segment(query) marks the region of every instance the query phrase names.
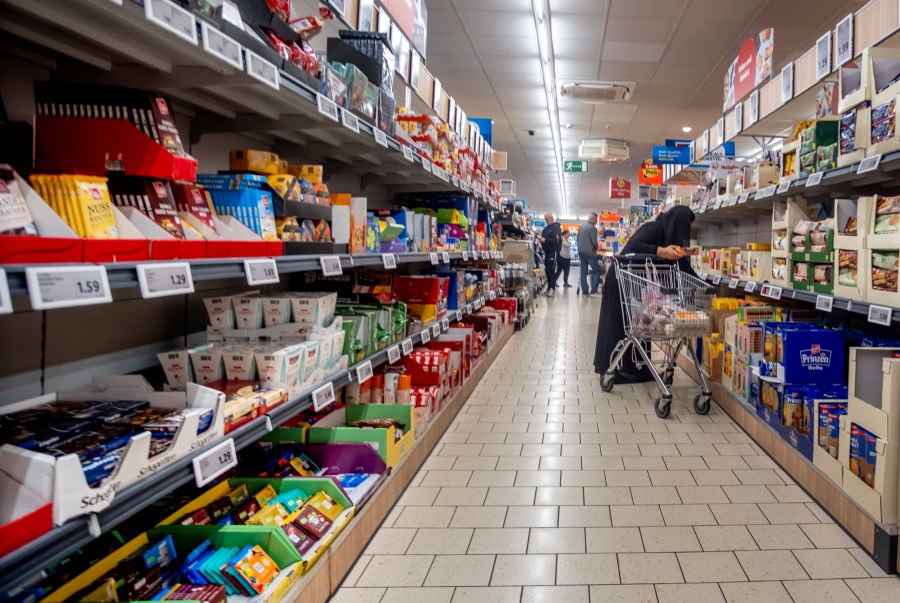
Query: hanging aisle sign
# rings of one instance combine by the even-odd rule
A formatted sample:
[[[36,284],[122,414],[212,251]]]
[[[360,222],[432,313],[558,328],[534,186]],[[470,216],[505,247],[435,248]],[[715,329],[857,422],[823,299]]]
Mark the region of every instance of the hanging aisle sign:
[[[744,42],[738,55],[731,64],[724,80],[724,93],[723,112],[728,110],[745,97],[754,89],[770,78],[773,73],[774,41],[774,31],[771,27],[761,31],[756,38],[747,38]]]
[[[631,181],[620,177],[618,178],[611,178],[609,182],[609,199],[627,199],[631,198]]]
[[[663,181],[662,168],[658,165],[653,163],[651,159],[646,159],[643,162],[638,174],[638,179],[640,183],[654,185],[662,185]]]

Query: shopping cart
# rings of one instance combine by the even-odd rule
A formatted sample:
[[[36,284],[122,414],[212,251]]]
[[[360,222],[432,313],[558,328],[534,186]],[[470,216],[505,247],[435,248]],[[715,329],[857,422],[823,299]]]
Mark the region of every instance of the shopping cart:
[[[686,347],[700,377],[702,385],[701,393],[694,398],[693,405],[698,414],[705,415],[710,410],[711,394],[691,339],[709,335],[711,331],[709,313],[713,292],[704,281],[679,270],[677,264],[663,264],[654,256],[629,255],[614,257],[616,277],[619,285],[622,316],[626,335],[614,348],[609,368],[602,376],[601,387],[605,392],[612,391],[615,384],[615,372],[629,349],[638,368],[645,366],[650,370],[662,394],[654,403],[656,415],[663,419],[670,415],[672,398],[669,388],[673,384],[675,365],[679,354]],[[651,347],[654,343],[663,352],[662,376],[651,358]]]

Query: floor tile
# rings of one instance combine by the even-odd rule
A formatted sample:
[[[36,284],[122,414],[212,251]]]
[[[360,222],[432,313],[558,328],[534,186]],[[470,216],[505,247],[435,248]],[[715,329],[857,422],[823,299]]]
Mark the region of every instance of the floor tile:
[[[377,555],[371,560],[357,583],[358,587],[421,586],[431,567],[434,557],[430,555]]]
[[[839,579],[825,580],[785,581],[783,584],[795,603],[841,603],[857,600],[849,586],[843,581]],[[889,599],[879,599],[884,602]]]
[[[706,603],[725,602],[719,586],[715,584],[657,584],[656,591],[659,603],[696,603],[700,601]]]
[[[442,488],[433,504],[435,507],[444,506],[482,506],[488,493],[488,487],[448,487]]]
[[[681,501],[685,504],[720,504],[730,502],[722,487],[718,486],[679,486],[676,488]]]
[[[400,528],[447,528],[455,510],[453,507],[405,507],[400,514],[393,525]]]
[[[611,512],[612,525],[616,527],[630,527],[661,526],[665,525],[660,509],[659,505],[632,505],[630,506],[611,506],[610,510]]]
[[[667,526],[695,526],[716,525],[716,519],[710,511],[710,506],[703,504],[696,504],[690,505],[683,504],[679,505],[661,505],[661,511]]]
[[[522,603],[557,603],[562,601],[574,603],[589,603],[589,591],[587,586],[527,586],[523,588],[522,599]]]
[[[745,573],[733,552],[684,552],[677,555],[680,566],[686,582],[738,582],[747,580]]]
[[[786,524],[817,523],[817,518],[809,510],[806,506],[800,503],[776,503],[772,504],[759,504],[759,508],[771,524]]]
[[[469,547],[469,543],[472,537],[473,530],[467,528],[445,529],[423,529],[418,530],[407,550],[406,554],[435,555],[442,555],[465,554]]]
[[[631,505],[633,501],[630,489],[627,487],[585,487],[584,491],[585,505]]]
[[[538,487],[535,499],[535,505],[574,505],[579,506],[584,505],[584,497],[583,488],[579,487]]]
[[[422,481],[421,487],[465,487],[471,476],[472,471],[458,471],[452,470],[450,471],[428,471]]]
[[[808,576],[800,564],[790,551],[767,551],[739,551],[735,552],[749,580],[754,581],[785,580],[806,580]]]
[[[556,585],[619,584],[619,575],[617,558],[616,554],[558,554],[557,560]]]
[[[490,582],[495,557],[491,555],[439,555],[434,557],[434,561],[425,580],[425,586],[487,586]]]
[[[384,596],[387,601],[402,601],[405,603],[451,603],[454,591],[453,587],[420,587],[416,588],[404,587],[396,587],[392,588],[388,588]]]
[[[495,562],[493,574],[491,578],[491,585],[501,586],[510,585],[520,586],[537,585],[555,585],[556,555],[548,555],[498,555]]]
[[[492,471],[495,469],[500,457],[496,456],[461,456],[456,458],[453,468],[454,471]],[[503,435],[501,434],[486,434],[489,435]]]
[[[475,530],[468,547],[468,554],[525,554],[528,546],[529,532],[528,528],[490,528]]]
[[[735,486],[723,486],[724,491],[731,503],[777,503],[778,501],[766,486]]]
[[[846,583],[862,603],[883,603],[887,601],[895,601],[900,600],[900,581],[895,577],[880,579],[856,579],[846,580]]]
[[[390,528],[380,530],[375,534],[365,550],[365,555],[390,554],[400,555],[405,554],[417,531],[416,529],[406,528]]]
[[[534,505],[535,487],[524,487],[520,488],[514,487],[489,487],[484,505],[488,506],[492,505],[513,506],[530,506]]]
[[[710,508],[714,515],[719,525],[739,525],[768,524],[769,522],[765,516],[755,504],[711,504]]]
[[[541,457],[540,460],[539,469],[543,471],[545,470],[550,471],[558,470],[567,471],[578,471],[582,470],[582,462],[580,457]]]
[[[330,601],[332,603],[379,603],[382,599],[386,590],[385,588],[347,588],[345,587],[340,589]]]
[[[456,587],[451,603],[520,603],[521,595],[521,587]]]
[[[504,527],[555,527],[558,525],[559,507],[553,506],[511,506],[507,511]]]
[[[561,506],[559,509],[559,527],[611,527],[611,521],[610,510],[608,506]]]
[[[656,591],[652,585],[592,585],[590,588],[590,595],[592,603],[657,603]]]
[[[646,552],[678,552],[701,551],[701,546],[692,527],[643,527],[640,532]]]
[[[569,553],[582,553],[586,552],[585,541],[585,528],[531,528],[528,544],[528,553],[546,553],[550,554]]]
[[[696,485],[695,481],[690,471],[686,470],[668,470],[664,471],[648,471],[652,486],[691,486]]]
[[[586,528],[586,543],[587,553],[631,553],[644,551],[643,543],[639,528],[627,528],[612,527],[608,528]]]
[[[680,504],[682,501],[675,487],[669,486],[665,487],[632,487],[631,492],[634,505],[646,505],[650,504],[654,505],[667,504]]]
[[[793,551],[795,556],[812,579],[845,578],[868,578],[869,574],[865,570],[845,549],[810,549]]]
[[[605,471],[595,471],[581,470],[579,471],[563,471],[561,474],[561,481],[560,485],[563,487],[599,487],[606,486],[606,482]],[[640,458],[638,457],[626,457],[629,458]]]
[[[737,582],[720,584],[721,589],[729,603],[792,603],[792,599],[781,582],[775,581],[771,582]]]
[[[684,582],[683,576],[675,554],[671,553],[620,553],[618,557],[621,583],[626,584],[653,584],[680,583]]]
[[[515,481],[517,472],[513,471],[473,471],[468,483],[467,487],[509,487],[513,486]]]
[[[747,527],[760,549],[765,550],[771,550],[782,549],[780,550],[815,548],[814,546],[799,527],[795,525],[749,525]]]

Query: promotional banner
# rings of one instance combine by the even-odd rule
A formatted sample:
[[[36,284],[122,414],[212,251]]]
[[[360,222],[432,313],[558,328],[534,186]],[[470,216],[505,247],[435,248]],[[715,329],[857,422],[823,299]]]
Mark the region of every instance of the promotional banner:
[[[678,165],[686,165],[691,163],[691,150],[689,146],[680,147],[668,146],[654,146],[652,150],[652,160],[654,164],[661,165],[675,164]]]
[[[727,111],[738,101],[749,95],[752,90],[771,77],[773,73],[774,41],[774,28],[768,28],[760,32],[756,38],[749,38],[745,40],[738,55],[731,64],[725,76],[724,83],[724,96],[723,111]]]
[[[609,182],[609,199],[627,199],[631,198],[631,181],[620,177],[618,178],[611,178]]]
[[[638,179],[640,183],[647,184],[659,185],[663,183],[663,176],[661,167],[653,162],[650,158],[643,162],[638,174]]]

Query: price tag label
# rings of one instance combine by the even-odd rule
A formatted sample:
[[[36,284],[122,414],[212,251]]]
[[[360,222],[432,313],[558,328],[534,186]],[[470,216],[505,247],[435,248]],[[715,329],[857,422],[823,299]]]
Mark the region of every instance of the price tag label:
[[[320,114],[333,121],[340,122],[339,109],[336,103],[330,99],[320,94],[317,97],[317,107]]]
[[[451,263],[450,262],[450,254],[447,252],[443,252],[442,255],[442,261],[447,264]]]
[[[360,384],[364,383],[373,377],[373,369],[371,361],[368,360],[356,367],[356,373],[357,379]]]
[[[793,79],[794,81],[793,72],[794,63],[791,62],[784,66],[781,72],[781,103],[784,104],[793,98]]]
[[[483,307],[484,303],[484,299],[480,297],[475,301],[475,305],[476,309],[480,309]]]
[[[721,275],[714,275],[712,281],[714,285],[718,285],[721,283],[722,279]]]
[[[391,253],[382,254],[383,265],[385,269],[397,269],[397,259],[395,255]]]
[[[832,297],[824,295],[818,295],[816,301],[816,309],[825,312],[831,313],[833,309],[833,304],[834,300]]]
[[[272,284],[280,282],[280,278],[275,260],[271,258],[260,258],[258,259],[252,259],[244,260],[244,267],[248,285],[255,285]]]
[[[427,160],[423,160],[422,163],[422,168],[427,172],[432,172],[432,167],[429,161]]]
[[[407,356],[411,354],[413,350],[413,343],[412,339],[406,339],[401,343],[401,347],[403,355]]]
[[[817,81],[822,79],[831,73],[832,69],[831,54],[832,48],[831,35],[831,31],[828,31],[818,39],[816,43],[815,56],[816,60],[815,69],[815,76]]]
[[[882,156],[883,155],[879,154],[871,157],[868,157],[860,162],[857,172],[857,174],[862,174],[873,171],[877,170],[880,164]]]
[[[463,316],[461,311],[457,311],[456,314],[456,321],[458,321],[462,320],[462,316]]]
[[[449,329],[450,323],[448,318],[444,318],[441,322],[441,327],[443,331],[447,331]]]
[[[838,67],[842,65],[851,59],[853,55],[853,29],[854,15],[851,13],[839,22],[835,29],[836,48],[835,53],[835,62]]]
[[[893,312],[892,308],[874,305],[869,306],[868,318],[868,322],[884,326],[890,326]]]
[[[203,487],[224,473],[237,466],[238,462],[235,446],[233,438],[229,438],[216,446],[194,458],[192,462],[194,471],[195,480],[197,487]]]
[[[462,260],[464,261],[468,261],[469,257],[468,251],[463,251],[462,254]]]
[[[490,259],[490,253],[487,251],[483,251],[482,254],[482,258],[486,260],[489,259]]]
[[[786,192],[787,192],[791,185],[791,182],[785,182],[778,185],[778,186],[776,190],[777,194],[782,194]]]
[[[426,328],[421,331],[420,335],[421,337],[421,341],[423,344],[427,343],[431,341],[431,332],[429,328]]]
[[[433,265],[438,265],[439,261],[437,252],[430,252],[429,255],[430,263]]]
[[[451,183],[452,183],[454,187],[459,188],[459,181],[457,177],[455,176],[451,176]]]
[[[489,295],[489,299],[492,301],[496,299],[496,292],[494,291],[490,291]]]
[[[190,265],[186,262],[176,262],[174,263],[146,264],[139,264],[136,268],[140,288],[143,298],[151,298],[191,293],[195,291]]]
[[[780,300],[782,296],[782,288],[780,287],[768,285],[764,285],[762,291],[762,295],[771,299],[776,300]]]
[[[817,172],[810,175],[807,179],[805,187],[811,187],[820,185],[824,176],[824,172]]]
[[[389,364],[394,364],[400,360],[401,356],[400,348],[396,345],[389,348],[388,347],[387,354]]]
[[[323,276],[337,276],[343,274],[342,269],[341,261],[339,256],[333,255],[331,256],[323,256],[319,258]]]
[[[145,0],[144,5],[145,17],[157,25],[173,33],[179,37],[194,44],[198,43],[195,17],[191,13],[168,0]]]
[[[730,289],[736,289],[738,288],[739,280],[738,278],[733,278],[729,280],[729,285],[728,285]]]
[[[745,292],[750,293],[756,292],[755,291],[757,286],[757,282],[747,282],[745,286]]]
[[[743,193],[738,199],[738,204],[742,204],[746,203],[749,199],[749,193]]]
[[[771,185],[765,189],[765,197],[769,197],[773,196],[776,192],[777,188],[776,185]]]
[[[441,323],[437,323],[432,326],[431,331],[433,337],[437,337],[440,335],[441,331]]]
[[[335,401],[335,395],[332,382],[328,382],[323,385],[312,392],[313,407],[316,412],[320,411]]]
[[[257,55],[251,51],[247,50],[247,55],[246,72],[252,77],[276,90],[280,89],[280,77],[278,69],[275,65]]]
[[[345,127],[352,131],[356,133],[360,132],[359,124],[359,120],[356,115],[345,109],[341,110],[342,123]]]
[[[705,272],[701,272],[699,276],[700,276],[701,280],[707,280],[709,275]]]
[[[214,27],[212,27],[205,21],[201,21],[201,31],[204,50],[208,53],[219,58],[242,72],[244,68],[242,48],[240,44]]]
[[[465,309],[466,313],[467,314],[471,314],[473,311],[473,304],[469,303],[470,304],[467,304]]]
[[[106,268],[102,266],[79,265],[70,267],[26,267],[26,280],[32,308],[36,310],[45,310],[113,302]]]
[[[374,129],[374,137],[377,144],[383,147],[388,148],[388,143],[387,134],[382,130],[376,127]]]
[[[413,150],[409,147],[404,145],[403,148],[403,154],[405,158],[406,159],[411,162],[414,162],[414,155]]]
[[[0,314],[8,314],[13,312],[12,302],[5,270],[0,267]]]

